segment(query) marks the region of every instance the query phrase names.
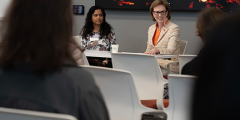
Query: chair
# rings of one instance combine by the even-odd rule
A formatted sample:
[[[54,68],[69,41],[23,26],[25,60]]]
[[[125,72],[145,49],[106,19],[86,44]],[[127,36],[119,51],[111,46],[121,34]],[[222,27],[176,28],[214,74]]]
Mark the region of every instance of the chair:
[[[157,109],[162,110],[164,106],[163,105],[163,98],[164,86],[167,82],[168,83],[166,79],[163,78],[161,71],[156,58],[154,56],[150,55],[141,54],[123,53],[113,53],[111,54],[112,58],[113,68],[116,69],[120,69],[129,71],[132,73],[134,81],[140,100],[157,100]]]
[[[34,111],[26,110],[15,109],[7,108],[0,107],[0,120],[78,120],[73,116],[64,114],[50,113]]]
[[[141,120],[141,115],[144,113],[156,113],[164,115],[167,115],[161,110],[152,109],[141,105],[141,104],[136,91],[134,82],[131,73],[130,73],[126,71],[100,67],[90,66],[80,66],[84,69],[92,74],[94,78],[96,83],[99,87],[105,101],[110,117],[111,120]]]
[[[179,74],[181,74],[182,69],[185,64],[189,62],[197,56],[198,55],[179,55]]]
[[[180,55],[183,55],[185,52],[188,41],[184,40],[180,40]]]
[[[169,87],[169,94],[170,100],[168,108],[164,108],[164,112],[166,112],[168,117],[168,119],[166,120],[190,120],[191,109],[193,93],[194,85],[196,81],[196,76],[186,75],[170,74],[168,75]]]
[[[178,55],[184,55],[187,45],[188,41],[184,40],[180,40],[180,54]],[[170,65],[175,63],[179,63],[177,60],[176,62],[172,62],[168,64],[167,63],[167,68],[169,75],[170,73]]]
[[[82,54],[82,58],[84,62],[84,65],[89,65],[88,59],[87,58],[84,52]]]

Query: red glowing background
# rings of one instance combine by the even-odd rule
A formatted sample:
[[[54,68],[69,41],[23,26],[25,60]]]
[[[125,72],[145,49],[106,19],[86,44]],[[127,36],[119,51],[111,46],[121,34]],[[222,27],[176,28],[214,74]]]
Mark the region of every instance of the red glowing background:
[[[204,7],[211,7],[210,4],[215,4],[216,8],[224,8],[223,5],[222,5],[218,3],[214,0],[199,0],[199,3],[206,3],[206,6]],[[235,3],[239,4],[240,7],[240,0],[226,0],[226,3]],[[189,7],[189,9],[193,8],[194,2],[192,2]]]
[[[214,7],[225,10],[235,10],[240,8],[240,0],[168,0],[171,10],[200,10],[205,7]],[[154,0],[95,0],[96,5],[98,5],[108,9],[144,9],[148,10],[151,4]]]

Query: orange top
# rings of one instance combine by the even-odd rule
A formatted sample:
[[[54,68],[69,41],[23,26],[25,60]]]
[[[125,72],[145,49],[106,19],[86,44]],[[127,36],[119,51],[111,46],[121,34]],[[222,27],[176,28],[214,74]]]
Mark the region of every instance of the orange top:
[[[156,29],[152,39],[154,47],[157,43],[161,32],[161,31],[158,27],[158,23],[156,23]],[[167,19],[165,23],[166,25],[169,20]]]
[[[158,28],[158,22],[156,25],[156,29],[154,35],[152,39],[153,41],[153,42],[154,47],[157,43],[158,39],[160,35],[161,30]]]

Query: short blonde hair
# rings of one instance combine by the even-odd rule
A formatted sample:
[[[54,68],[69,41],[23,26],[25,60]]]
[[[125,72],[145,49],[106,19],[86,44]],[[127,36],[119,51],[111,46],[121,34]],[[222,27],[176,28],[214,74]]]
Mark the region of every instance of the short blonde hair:
[[[155,7],[161,4],[162,5],[166,7],[166,10],[168,13],[167,17],[170,21],[171,17],[171,12],[170,7],[168,1],[164,0],[154,0],[151,5],[150,7],[150,11],[151,17],[153,21],[157,21],[156,20],[153,16],[153,11],[154,7]]]

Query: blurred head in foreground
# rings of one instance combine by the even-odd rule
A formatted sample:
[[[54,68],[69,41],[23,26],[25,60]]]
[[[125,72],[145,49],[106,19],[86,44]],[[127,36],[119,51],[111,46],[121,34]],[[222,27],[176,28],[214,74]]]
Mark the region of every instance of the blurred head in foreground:
[[[12,1],[8,9],[2,22],[3,23],[1,27],[2,34],[2,38],[1,42],[5,44],[2,53],[0,57],[0,66],[7,70],[11,70],[13,62],[33,62],[35,63],[33,71],[37,73],[40,73],[46,70],[54,71],[62,66],[63,63],[67,60],[72,60],[71,55],[68,49],[72,34],[72,20],[71,16],[70,11],[71,0],[12,0]]]
[[[225,13],[220,9],[218,9],[214,7],[209,7],[211,8],[204,8],[199,15],[198,18],[196,25],[196,32],[198,36],[202,39],[203,43],[205,43],[206,38],[210,32],[211,28],[219,21],[223,18],[225,17]]]

